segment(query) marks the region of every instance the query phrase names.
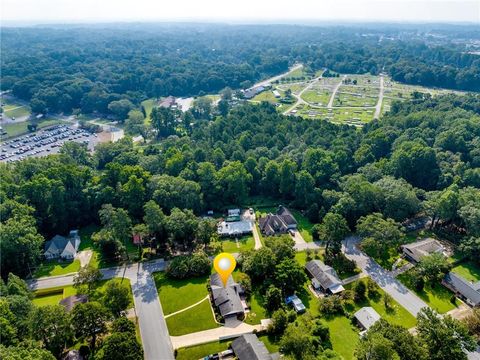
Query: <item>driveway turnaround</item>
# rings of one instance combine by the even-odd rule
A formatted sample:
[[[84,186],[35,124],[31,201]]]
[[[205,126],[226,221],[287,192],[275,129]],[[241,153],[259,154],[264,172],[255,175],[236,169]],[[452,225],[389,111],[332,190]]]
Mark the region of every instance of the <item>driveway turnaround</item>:
[[[120,267],[101,269],[103,279],[110,279],[116,277],[123,277],[129,280],[132,288],[136,313],[137,313],[144,352],[144,358],[147,360],[174,360],[173,350],[158,294],[152,275],[153,272],[164,271],[166,262],[162,259],[146,263],[138,263]],[[29,282],[29,286],[33,290],[72,285],[74,275],[43,278],[35,280]]]
[[[428,305],[415,294],[394,278],[391,273],[385,270],[372,259],[362,252],[355,246],[359,241],[359,237],[351,237],[344,240],[342,245],[342,249],[347,258],[354,261],[361,270],[369,275],[383,290],[389,294],[402,306],[413,315],[416,317],[422,308],[428,307]]]

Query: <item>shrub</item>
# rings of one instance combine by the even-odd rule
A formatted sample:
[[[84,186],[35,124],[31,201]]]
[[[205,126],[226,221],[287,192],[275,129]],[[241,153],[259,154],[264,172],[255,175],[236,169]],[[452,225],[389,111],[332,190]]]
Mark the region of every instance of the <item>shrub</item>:
[[[211,264],[210,260],[206,254],[202,251],[199,251],[190,256],[179,256],[174,258],[169,264],[166,271],[167,275],[173,278],[179,279],[183,279],[191,277],[197,277],[209,274],[211,270]]]
[[[327,315],[342,314],[343,312],[343,303],[342,299],[338,296],[337,295],[333,295],[331,296],[325,297],[319,300],[319,311],[323,314]]]
[[[372,298],[375,298],[379,296],[379,291],[380,289],[377,283],[370,278],[367,278],[366,283],[367,281],[368,296]]]
[[[359,281],[355,283],[354,288],[353,287],[355,301],[360,302],[365,300],[366,298],[366,291],[367,289],[365,284],[363,281]]]

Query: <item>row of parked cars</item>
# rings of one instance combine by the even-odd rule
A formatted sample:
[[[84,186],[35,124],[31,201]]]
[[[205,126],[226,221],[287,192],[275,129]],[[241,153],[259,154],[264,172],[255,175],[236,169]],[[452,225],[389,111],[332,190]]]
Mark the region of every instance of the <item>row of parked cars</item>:
[[[0,155],[0,160],[8,159],[7,162],[11,162],[24,159],[26,157],[44,152],[49,153],[53,148],[62,146],[65,141],[72,141],[79,140],[86,144],[90,143],[88,138],[93,135],[84,129],[76,129],[67,125],[58,125],[45,130],[40,133],[26,135],[6,142],[3,144]],[[8,148],[14,149],[14,151],[8,153]]]

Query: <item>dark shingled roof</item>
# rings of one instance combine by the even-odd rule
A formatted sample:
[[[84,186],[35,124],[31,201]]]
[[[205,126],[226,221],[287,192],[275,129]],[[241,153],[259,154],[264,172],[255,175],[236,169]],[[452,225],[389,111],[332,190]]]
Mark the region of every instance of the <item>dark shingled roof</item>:
[[[321,260],[312,260],[306,263],[305,267],[310,274],[317,280],[324,289],[328,289],[338,285],[342,285],[342,281],[339,279],[337,274],[333,268],[329,266],[324,264]]]
[[[264,217],[259,218],[259,225],[261,232],[267,235],[273,235],[277,233],[286,233],[291,226],[296,226],[297,222],[294,217],[288,209],[280,205],[276,214],[269,214]]]
[[[241,302],[240,295],[244,291],[239,284],[234,282],[232,276],[228,277],[227,285],[225,288],[219,275],[216,273],[210,276],[210,284],[215,305],[218,307],[220,314],[224,317],[241,313],[244,313],[244,308]]]
[[[263,342],[259,340],[255,334],[244,334],[233,341],[231,345],[232,349],[236,356],[240,360],[272,360],[279,359],[279,354],[270,354]]]
[[[468,281],[459,275],[452,272],[450,272],[444,277],[444,282],[454,289],[463,296],[470,301],[473,306],[477,306],[480,305],[480,281],[473,283]]]

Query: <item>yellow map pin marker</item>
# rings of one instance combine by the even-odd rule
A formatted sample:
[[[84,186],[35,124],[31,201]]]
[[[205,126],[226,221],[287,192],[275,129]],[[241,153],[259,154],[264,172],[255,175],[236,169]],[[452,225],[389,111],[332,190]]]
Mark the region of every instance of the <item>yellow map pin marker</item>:
[[[221,279],[225,287],[226,287],[228,279],[231,274],[234,270],[236,266],[236,260],[231,254],[227,253],[220,253],[215,257],[214,262],[214,267],[217,272],[220,276]]]

